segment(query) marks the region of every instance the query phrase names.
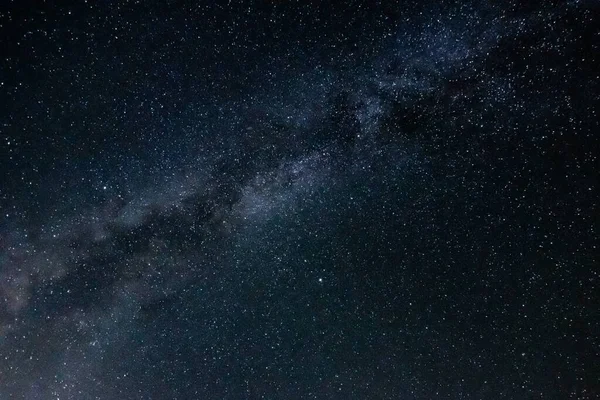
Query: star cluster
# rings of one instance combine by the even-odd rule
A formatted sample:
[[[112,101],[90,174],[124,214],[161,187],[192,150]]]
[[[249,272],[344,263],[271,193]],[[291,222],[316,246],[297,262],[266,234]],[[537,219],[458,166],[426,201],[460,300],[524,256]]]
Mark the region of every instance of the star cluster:
[[[547,2],[445,2],[431,6],[422,2],[220,1],[114,1],[100,2],[9,2],[0,9],[0,35],[3,51],[0,79],[0,384],[1,399],[516,399],[594,399],[599,392],[598,210],[599,6],[595,1]]]

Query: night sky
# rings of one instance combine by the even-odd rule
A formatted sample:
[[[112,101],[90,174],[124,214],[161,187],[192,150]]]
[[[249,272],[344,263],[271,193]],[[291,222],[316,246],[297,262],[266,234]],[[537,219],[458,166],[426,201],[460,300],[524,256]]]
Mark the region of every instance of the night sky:
[[[3,0],[0,13],[0,398],[33,400],[228,399],[600,399],[600,189],[600,2],[593,0],[549,1],[328,1],[256,0],[252,1],[114,0],[49,1]]]

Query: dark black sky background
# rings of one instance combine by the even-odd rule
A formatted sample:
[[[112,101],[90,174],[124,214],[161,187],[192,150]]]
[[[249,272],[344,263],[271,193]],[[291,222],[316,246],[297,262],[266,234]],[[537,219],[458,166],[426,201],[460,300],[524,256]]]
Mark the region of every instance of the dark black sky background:
[[[0,11],[0,399],[598,399],[600,354],[598,198],[600,4],[596,1],[542,2],[471,1],[467,2],[297,1],[4,1]]]

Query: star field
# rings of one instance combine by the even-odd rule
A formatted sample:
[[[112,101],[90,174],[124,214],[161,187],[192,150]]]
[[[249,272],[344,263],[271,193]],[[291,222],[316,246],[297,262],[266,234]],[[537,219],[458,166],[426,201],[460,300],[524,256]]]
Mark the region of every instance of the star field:
[[[116,1],[8,2],[0,7],[0,233],[0,399],[597,399],[600,395],[598,176],[600,3],[593,1],[423,3],[375,1]]]

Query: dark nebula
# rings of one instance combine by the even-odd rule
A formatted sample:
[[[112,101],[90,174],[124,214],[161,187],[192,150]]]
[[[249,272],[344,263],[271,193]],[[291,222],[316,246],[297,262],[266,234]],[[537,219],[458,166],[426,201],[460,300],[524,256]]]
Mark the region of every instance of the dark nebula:
[[[519,2],[507,1],[426,2],[348,1],[55,1],[7,0],[0,7],[0,363],[0,399],[166,399],[600,399],[599,191],[600,151],[600,2],[588,0]]]

